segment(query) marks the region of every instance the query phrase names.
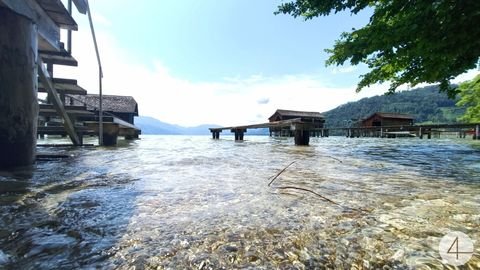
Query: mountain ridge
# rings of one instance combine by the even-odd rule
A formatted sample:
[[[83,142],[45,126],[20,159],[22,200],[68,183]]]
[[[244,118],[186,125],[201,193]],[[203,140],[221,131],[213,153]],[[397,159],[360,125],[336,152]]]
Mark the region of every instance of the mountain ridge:
[[[341,105],[331,110],[324,112],[327,127],[344,127],[347,120],[358,120],[363,119],[376,112],[397,113],[414,115],[414,123],[430,124],[437,123],[456,123],[458,118],[465,113],[465,108],[456,106],[457,99],[453,100],[448,98],[446,94],[439,91],[438,86],[428,86],[405,91],[398,92],[394,94],[380,95],[364,98],[354,102],[349,102]]]
[[[402,113],[414,115],[415,119],[414,122],[426,124],[439,123],[455,123],[460,116],[464,114],[466,109],[455,105],[457,100],[449,99],[445,93],[439,92],[438,86],[429,86],[411,90],[398,92],[391,95],[380,95],[364,98],[357,101],[345,103],[331,110],[322,113],[325,117],[326,123],[326,127],[344,127],[347,121],[353,119],[358,120],[366,117],[376,112]],[[140,116],[135,118],[135,124],[142,129],[142,134],[179,135],[210,135],[208,128],[221,126],[213,124],[204,124],[192,127],[184,127],[179,125],[167,123],[152,117],[146,116]],[[269,135],[268,129],[261,129],[257,130],[249,130],[247,134],[256,135]]]
[[[211,124],[204,124],[192,127],[184,127],[179,125],[167,123],[152,117],[148,116],[140,116],[135,118],[135,125],[139,127],[142,131],[142,134],[172,135],[206,135],[211,133],[208,128],[215,127],[220,127],[219,125]]]

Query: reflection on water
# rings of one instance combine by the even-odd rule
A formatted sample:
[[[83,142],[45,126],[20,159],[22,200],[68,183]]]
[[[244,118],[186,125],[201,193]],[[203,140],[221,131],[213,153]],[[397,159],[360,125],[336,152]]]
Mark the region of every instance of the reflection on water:
[[[313,139],[310,147],[296,147],[290,139],[276,139],[265,137],[247,137],[248,141],[236,143],[229,138],[217,141],[201,136],[147,136],[120,148],[62,149],[72,158],[38,163],[31,171],[0,172],[0,182],[13,192],[0,194],[0,267],[14,267],[35,269],[93,267],[111,268],[192,269],[244,268],[259,269],[317,269],[330,268],[353,269],[444,269],[444,265],[437,250],[441,237],[449,231],[462,231],[474,240],[475,253],[467,266],[472,270],[480,267],[480,147],[470,140],[366,139],[331,138]],[[307,192],[276,189],[275,186],[294,186],[312,190],[344,206],[339,207]],[[279,176],[272,187],[267,186],[270,179],[292,161],[297,161]],[[364,212],[355,211],[351,208],[363,208]]]

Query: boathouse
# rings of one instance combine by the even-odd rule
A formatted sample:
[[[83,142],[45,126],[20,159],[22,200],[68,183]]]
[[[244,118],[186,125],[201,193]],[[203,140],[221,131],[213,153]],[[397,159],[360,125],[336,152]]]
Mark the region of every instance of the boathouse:
[[[317,112],[300,111],[277,109],[273,115],[268,118],[270,123],[275,122],[296,119],[304,123],[309,123],[312,130],[318,129],[322,129],[324,125],[325,121],[324,117],[321,113]],[[290,137],[294,136],[294,132],[288,127],[274,127],[270,129],[270,135],[279,136],[290,136]]]
[[[361,127],[372,127],[393,126],[409,126],[413,125],[414,118],[412,115],[395,113],[376,112],[361,121]]]
[[[103,101],[102,103],[104,112],[109,113],[133,125],[134,123],[134,117],[138,115],[138,104],[132,96],[108,95],[103,95]],[[81,105],[85,104],[88,111],[94,112],[98,110],[100,102],[100,97],[96,94],[89,94],[85,95],[72,96],[71,102],[73,102],[73,105]]]

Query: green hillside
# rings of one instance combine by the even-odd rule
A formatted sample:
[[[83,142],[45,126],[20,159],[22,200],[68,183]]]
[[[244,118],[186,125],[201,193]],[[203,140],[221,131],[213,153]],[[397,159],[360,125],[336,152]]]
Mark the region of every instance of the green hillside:
[[[375,112],[389,112],[410,114],[415,117],[415,123],[452,123],[457,122],[457,118],[465,112],[465,108],[459,108],[455,106],[456,100],[449,99],[445,93],[438,93],[438,86],[427,86],[429,87],[420,88],[408,91],[399,92],[392,95],[388,95],[376,96],[362,99],[358,101],[344,104],[332,110],[325,112],[326,124],[329,127],[341,127],[345,125],[345,120],[358,119],[364,118]]]

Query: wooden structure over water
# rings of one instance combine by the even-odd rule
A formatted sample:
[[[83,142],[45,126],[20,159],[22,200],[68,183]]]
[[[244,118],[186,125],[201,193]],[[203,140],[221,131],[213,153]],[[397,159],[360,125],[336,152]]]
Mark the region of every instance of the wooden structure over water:
[[[480,139],[480,123],[467,123],[418,125],[414,125],[412,116],[403,114],[385,113],[375,113],[368,117],[363,121],[349,127],[338,127],[328,128],[324,127],[324,117],[319,113],[278,110],[269,118],[270,122],[250,125],[233,126],[216,128],[209,128],[213,139],[219,139],[221,131],[228,130],[235,134],[235,141],[244,141],[244,135],[248,129],[269,128],[271,136],[275,134],[279,135],[294,136],[296,145],[308,145],[310,137],[329,137],[330,131],[342,131],[349,138],[372,137],[388,138],[407,137],[417,137],[421,139],[425,137],[429,139],[436,135],[446,132],[455,132],[459,138],[464,138],[468,135],[472,135],[473,139]],[[292,118],[293,115],[302,117]]]
[[[404,126],[413,125],[414,117],[406,114],[392,113],[376,112],[361,121],[361,126],[366,128],[367,127],[391,126]]]
[[[317,112],[298,111],[278,109],[273,115],[268,118],[270,123],[275,122],[296,119],[309,124],[309,129],[314,130],[319,130],[323,128],[325,122],[325,118],[321,113]],[[272,136],[286,136],[291,137],[295,136],[294,131],[290,126],[282,126],[280,127],[269,127],[271,137]]]
[[[353,127],[329,128],[329,130],[340,130],[344,132],[345,136],[350,138],[371,137],[389,138],[406,137],[417,137],[421,139],[425,138],[431,139],[433,135],[437,134],[438,135],[445,132],[452,132],[456,133],[458,137],[464,138],[468,135],[472,135],[473,139],[480,139],[480,123],[455,123],[453,124],[429,124],[407,125],[385,126],[361,127]]]
[[[328,137],[328,130],[323,128],[324,122],[324,117],[320,113],[314,112],[306,112],[286,110],[277,110],[269,119],[270,122],[258,124],[235,126],[215,128],[210,128],[213,139],[220,139],[220,133],[224,130],[230,130],[235,136],[236,141],[244,141],[244,135],[248,129],[268,128],[270,131],[270,135],[283,136],[291,136],[295,138],[295,145],[308,145],[311,136],[324,136]]]
[[[68,8],[64,6],[60,0],[0,0],[0,79],[0,88],[2,92],[0,96],[0,167],[12,167],[33,164],[35,157],[37,132],[41,134],[55,134],[60,133],[68,135],[74,145],[82,145],[82,136],[86,134],[92,134],[99,129],[99,118],[106,121],[104,132],[104,144],[109,145],[115,144],[117,136],[121,135],[121,130],[128,130],[138,135],[141,131],[132,124],[113,115],[103,115],[87,110],[85,105],[81,106],[67,106],[66,99],[68,95],[86,95],[86,90],[77,85],[76,80],[71,79],[55,78],[53,72],[55,65],[78,66],[77,62],[72,56],[72,31],[78,30],[78,26],[72,16],[72,6],[75,5],[79,13],[86,14],[89,10],[87,0],[68,0]],[[66,30],[68,35],[66,47],[60,40],[60,29]],[[47,99],[39,103],[37,92],[44,92],[48,95]],[[85,121],[85,117],[90,117],[91,122]]]

